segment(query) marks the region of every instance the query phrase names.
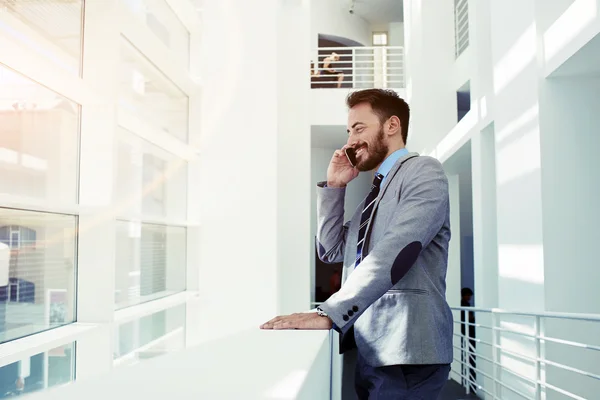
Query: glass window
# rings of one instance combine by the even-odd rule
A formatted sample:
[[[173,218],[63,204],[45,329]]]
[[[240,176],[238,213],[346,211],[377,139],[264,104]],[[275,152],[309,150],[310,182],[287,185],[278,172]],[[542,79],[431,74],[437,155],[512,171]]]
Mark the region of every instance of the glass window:
[[[141,303],[184,291],[186,286],[186,228],[127,221],[117,221],[116,246],[115,301],[117,309]]]
[[[387,33],[385,32],[374,32],[373,35],[373,45],[376,46],[387,46]]]
[[[73,322],[75,318],[75,284],[76,220],[75,216],[0,208],[0,343],[36,333]]]
[[[149,60],[127,41],[123,38],[121,53],[122,58],[121,69],[120,96],[120,105],[121,109],[153,125],[158,129],[170,134],[184,141],[188,139],[188,97],[170,80],[155,67]]]
[[[19,249],[20,247],[20,233],[17,229],[17,231],[11,231],[10,238],[10,248],[13,249]]]
[[[185,348],[185,324],[186,312],[185,303],[178,306],[149,315],[133,321],[122,324],[116,328],[116,348],[113,355],[116,365],[131,365],[143,360],[151,358]]]
[[[15,72],[0,65],[0,193],[46,200],[54,203],[73,204],[77,202],[77,187],[79,118],[80,108],[77,104]]]
[[[190,37],[189,32],[165,0],[126,0],[127,6],[134,15],[148,26],[148,27],[163,44],[172,51],[175,58],[179,61],[187,68],[189,68],[190,46]]]
[[[0,399],[13,397],[42,390],[47,388],[65,384],[73,381],[75,373],[74,369],[75,365],[75,343],[70,343],[30,357],[27,357],[22,360],[0,367]]]
[[[135,135],[123,129],[119,129],[119,143],[117,173],[115,178],[118,214],[130,216],[134,214],[137,218],[148,217],[161,217],[185,220],[187,208],[187,162]]]
[[[79,76],[81,71],[82,45],[83,0],[0,0],[0,30],[2,35],[6,35],[19,44],[27,47],[45,57],[50,61],[68,71]]]

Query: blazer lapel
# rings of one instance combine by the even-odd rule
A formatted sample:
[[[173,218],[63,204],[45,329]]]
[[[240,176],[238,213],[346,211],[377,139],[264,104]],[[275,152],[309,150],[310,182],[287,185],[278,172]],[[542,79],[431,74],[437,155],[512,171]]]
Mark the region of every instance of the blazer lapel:
[[[405,162],[410,159],[420,155],[417,153],[410,153],[399,159],[396,163],[392,168],[386,177],[385,183],[381,189],[379,194],[376,200],[372,214],[374,216],[377,211],[378,206],[383,196],[394,180],[396,176]],[[367,249],[368,253],[370,235],[371,229],[371,224],[374,218],[372,217],[371,218],[367,226],[367,229],[365,233],[365,242],[362,249]]]
[[[418,153],[409,153],[403,157],[398,160],[394,165],[390,171],[387,176],[384,184],[380,191],[379,195],[375,204],[375,210],[378,205],[380,200],[383,196],[403,164],[408,160],[415,157],[419,155]]]

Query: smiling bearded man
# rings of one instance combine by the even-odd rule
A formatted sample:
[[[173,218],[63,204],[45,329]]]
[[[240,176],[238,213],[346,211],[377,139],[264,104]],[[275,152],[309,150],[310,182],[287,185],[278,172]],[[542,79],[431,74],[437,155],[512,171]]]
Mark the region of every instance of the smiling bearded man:
[[[261,329],[334,329],[340,333],[340,352],[352,354],[357,347],[355,387],[359,399],[436,399],[448,377],[452,360],[453,317],[445,297],[450,228],[448,182],[441,164],[435,159],[408,152],[406,148],[410,112],[408,105],[392,90],[371,89],[352,93],[348,98],[348,141],[343,148],[335,151],[328,168],[326,181],[317,184],[317,254],[326,263],[344,263],[341,289],[313,312],[277,317],[262,325]],[[351,220],[344,223],[345,186],[365,171],[375,171],[372,187]],[[345,153],[346,149],[355,149],[355,168]]]

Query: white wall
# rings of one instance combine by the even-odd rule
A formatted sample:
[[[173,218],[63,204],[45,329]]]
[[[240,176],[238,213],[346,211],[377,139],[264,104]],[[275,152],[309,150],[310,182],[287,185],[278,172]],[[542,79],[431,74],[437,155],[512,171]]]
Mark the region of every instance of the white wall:
[[[428,154],[443,137],[456,123],[456,89],[448,78],[454,62],[454,30],[453,26],[454,17],[453,2],[426,2],[418,0],[404,0],[405,30],[405,69],[407,97],[412,110],[408,142],[408,147],[415,151]]]
[[[470,47],[455,61],[428,52],[453,50],[453,43],[429,44],[427,38],[453,36],[451,9],[443,9],[435,16],[424,2],[406,0],[405,4],[408,77],[407,91],[414,112],[409,147],[428,150],[443,161],[449,159],[467,140],[472,142],[473,216],[475,303],[482,308],[498,307],[511,310],[587,312],[599,313],[597,295],[592,288],[599,278],[588,269],[594,258],[583,249],[592,249],[593,231],[598,214],[591,204],[597,196],[596,157],[592,153],[599,145],[595,133],[599,120],[591,111],[599,109],[598,100],[590,98],[598,89],[598,82],[590,79],[577,81],[543,80],[555,71],[561,76],[586,71],[588,76],[596,76],[600,67],[596,61],[597,50],[580,50],[600,29],[600,2],[575,0],[549,2],[541,0],[514,1],[492,0],[469,2]],[[598,332],[588,324],[573,322],[561,327],[558,322],[546,321],[546,334],[587,343],[597,343]],[[583,397],[593,397],[599,390],[590,379],[580,380],[570,373],[562,374],[548,367],[545,378]],[[548,345],[546,357],[599,374],[595,363],[580,352]],[[454,90],[468,79],[471,87],[472,111],[457,125],[445,112],[455,112]],[[498,334],[498,344],[524,356],[535,356],[535,349],[529,340],[520,340],[514,335]],[[535,371],[529,364],[507,354],[499,354],[498,359],[505,367],[530,378],[535,378]],[[499,318],[501,327],[522,332],[534,332],[533,318]],[[502,380],[525,393],[532,393],[533,386],[508,374],[502,374]],[[503,399],[520,398],[509,390],[498,388],[496,394]],[[492,353],[488,346],[477,346],[478,352],[491,359]],[[492,339],[485,329],[477,329],[478,337],[488,342]],[[477,365],[490,374],[492,365],[479,359]],[[490,381],[478,375],[478,382],[490,390]],[[478,314],[478,323],[491,324],[490,318]],[[578,60],[576,65],[568,58],[572,55]],[[557,395],[549,390],[546,399]],[[584,51],[588,58],[579,57]],[[428,104],[425,95],[432,99]]]
[[[543,81],[540,93],[540,111],[543,209],[545,268],[545,297],[546,309],[551,311],[600,314],[600,297],[597,284],[600,280],[600,269],[594,267],[597,262],[597,230],[600,223],[600,211],[597,200],[600,196],[600,160],[597,156],[597,151],[600,146],[600,137],[597,133],[600,126],[600,96],[600,78],[559,78]],[[547,320],[546,325],[546,335],[579,342],[597,344],[600,336],[600,323],[593,327],[588,323],[576,321],[559,321]],[[600,369],[596,352],[548,343],[546,347],[546,356],[554,361],[587,371],[598,373]],[[595,398],[600,392],[600,382],[554,368],[547,368],[548,379],[560,383],[560,387],[586,398]],[[548,399],[560,398],[553,394]]]
[[[204,69],[201,180],[204,196],[199,205],[202,212],[200,247],[200,290],[205,301],[200,311],[204,326],[211,326],[204,333],[206,339],[218,337],[250,327],[255,327],[279,313],[299,312],[308,309],[310,292],[310,121],[304,111],[308,109],[309,76],[305,67],[310,53],[308,25],[309,21],[308,1],[282,3],[277,1],[251,2],[240,0],[233,2],[206,2],[204,8],[204,59],[220,59],[220,63],[205,63]],[[277,76],[279,79],[255,79],[259,76]],[[224,320],[223,315],[233,316]],[[223,25],[231,28],[223,31]]]
[[[311,0],[310,14],[311,38],[311,46],[313,57],[315,57],[318,46],[318,34],[326,34],[338,36],[354,40],[366,46],[371,46],[371,30],[368,22],[357,15],[348,13],[350,3],[342,0]]]
[[[345,125],[348,111],[346,104],[346,98],[354,89],[315,89],[310,91],[310,120],[312,125]],[[401,98],[406,98],[406,89],[394,89]]]
[[[390,46],[404,46],[404,22],[394,22],[389,24],[388,35],[388,42]]]
[[[540,123],[542,130],[542,160],[544,232],[546,262],[545,287],[547,307],[551,311],[600,313],[600,299],[595,282],[600,281],[600,269],[589,267],[595,263],[596,230],[600,222],[600,210],[597,205],[597,200],[600,196],[600,185],[599,180],[600,160],[597,156],[597,150],[600,146],[600,136],[596,134],[600,125],[600,98],[597,94],[600,88],[600,78],[558,78],[545,80],[541,88],[540,107]],[[561,293],[578,293],[578,296],[554,296]],[[583,281],[582,276],[588,277]]]
[[[404,43],[404,22],[393,22],[391,23],[377,24],[373,24],[370,26],[371,32],[388,32],[388,46],[402,46]],[[369,43],[364,45],[370,46],[372,42],[372,37]]]
[[[354,89],[315,89],[310,91],[310,120],[312,125],[346,125],[348,110],[346,104],[346,98]]]

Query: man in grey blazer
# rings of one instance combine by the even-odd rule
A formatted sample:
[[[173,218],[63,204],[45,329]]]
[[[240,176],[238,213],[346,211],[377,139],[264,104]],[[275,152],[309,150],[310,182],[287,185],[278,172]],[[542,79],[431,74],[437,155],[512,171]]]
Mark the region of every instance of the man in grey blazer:
[[[358,350],[355,381],[355,388],[360,399],[436,399],[448,377],[452,360],[453,316],[445,298],[448,245],[450,239],[449,202],[447,178],[440,163],[435,159],[408,152],[405,148],[410,114],[409,107],[394,91],[371,89],[352,93],[348,98],[348,142],[342,149],[335,151],[327,171],[327,182],[318,183],[317,196],[318,223],[317,250],[320,260],[331,263],[344,261],[342,287],[313,313],[304,313],[277,317],[263,325],[262,329],[336,329],[341,335],[341,353],[356,346]],[[345,186],[362,172],[375,171],[373,184],[363,203],[350,221],[343,223]],[[353,148],[356,154],[355,167],[351,165],[345,153],[346,148]]]

